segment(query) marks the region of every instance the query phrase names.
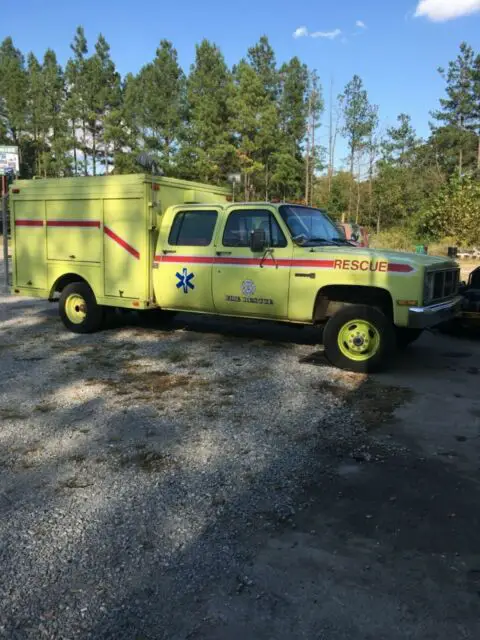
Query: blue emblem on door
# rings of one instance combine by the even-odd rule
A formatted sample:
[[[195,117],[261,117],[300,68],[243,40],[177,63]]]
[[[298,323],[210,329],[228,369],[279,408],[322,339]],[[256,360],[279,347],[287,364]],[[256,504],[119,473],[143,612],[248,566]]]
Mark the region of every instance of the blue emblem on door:
[[[177,289],[183,288],[183,293],[187,294],[190,288],[192,291],[196,286],[190,281],[195,277],[193,272],[189,274],[187,268],[183,268],[182,273],[177,272],[176,275],[179,281],[176,284]]]

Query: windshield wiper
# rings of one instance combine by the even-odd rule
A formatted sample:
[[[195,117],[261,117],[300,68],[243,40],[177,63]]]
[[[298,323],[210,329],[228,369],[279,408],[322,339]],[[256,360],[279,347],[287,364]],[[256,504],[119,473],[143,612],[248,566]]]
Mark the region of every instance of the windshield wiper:
[[[332,242],[333,241],[340,244],[345,244],[350,246],[354,246],[354,244],[350,241],[344,238],[332,238]]]
[[[336,244],[336,239],[330,239],[318,237],[314,237],[312,238],[308,238],[307,242],[319,242],[332,243]]]

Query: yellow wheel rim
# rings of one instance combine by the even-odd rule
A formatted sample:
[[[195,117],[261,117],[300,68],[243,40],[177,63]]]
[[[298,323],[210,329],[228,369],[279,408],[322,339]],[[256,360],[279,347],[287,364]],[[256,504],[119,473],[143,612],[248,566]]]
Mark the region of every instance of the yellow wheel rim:
[[[65,311],[66,315],[70,322],[77,324],[81,324],[85,319],[87,314],[87,310],[86,303],[82,296],[78,294],[72,294],[67,297],[65,304]]]
[[[380,334],[376,327],[371,323],[365,320],[356,319],[358,320],[352,320],[342,326],[338,334],[338,346],[342,354],[349,359],[355,361],[365,361],[373,357],[377,352],[380,346],[381,340]]]

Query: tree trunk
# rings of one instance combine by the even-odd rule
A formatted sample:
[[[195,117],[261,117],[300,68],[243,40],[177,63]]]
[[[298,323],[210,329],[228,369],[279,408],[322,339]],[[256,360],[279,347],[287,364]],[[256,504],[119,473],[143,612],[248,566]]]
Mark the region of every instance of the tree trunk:
[[[354,160],[355,150],[352,145],[350,152],[350,173],[351,179],[349,193],[349,199],[348,212],[349,218],[351,217],[353,200],[353,193],[354,171]],[[343,211],[342,216],[342,223],[346,222],[345,221],[345,214]]]
[[[308,205],[309,185],[310,163],[310,139],[309,122],[308,120],[307,133],[307,147],[306,152],[305,171],[306,175],[305,180],[305,204]]]
[[[84,168],[84,175],[88,177],[88,158],[87,154],[86,135],[86,122],[84,118],[82,122],[83,136],[83,146]]]
[[[265,201],[268,202],[269,200],[269,186],[268,177],[269,179],[268,172],[268,161],[266,161],[265,164]]]
[[[74,119],[72,121],[72,133],[73,145],[74,167],[74,175],[77,176],[77,156],[76,135],[76,123]]]
[[[310,182],[310,193],[311,191],[310,200],[310,205],[313,205],[314,186],[315,176],[315,135],[316,121],[315,114],[313,111],[312,116],[312,149],[311,153],[312,157],[311,175]]]
[[[95,131],[93,131],[92,138],[92,166],[93,176],[96,176],[96,135]]]
[[[355,221],[357,225],[359,221],[360,200],[361,198],[360,183],[360,170],[359,168],[359,173],[357,181],[357,195],[356,210]]]
[[[480,133],[479,131],[478,138],[477,157],[477,169],[480,173]]]
[[[376,230],[377,234],[381,233],[380,232],[381,220],[381,208],[379,207],[377,215]]]
[[[460,148],[459,153],[459,166],[458,164],[459,177],[461,180],[462,175],[463,165],[463,150],[464,149]]]
[[[332,193],[331,192],[333,170],[333,149],[334,145],[333,124],[333,78],[331,78],[330,89],[330,96],[329,119],[329,149],[328,172],[328,194]]]

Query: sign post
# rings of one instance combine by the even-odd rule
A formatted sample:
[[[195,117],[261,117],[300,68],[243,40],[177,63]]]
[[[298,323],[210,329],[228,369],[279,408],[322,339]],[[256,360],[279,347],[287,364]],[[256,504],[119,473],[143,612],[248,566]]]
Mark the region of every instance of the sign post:
[[[0,191],[2,219],[3,247],[4,277],[5,279],[4,284],[6,292],[9,293],[9,268],[8,245],[8,187],[9,181],[8,177],[13,175],[15,177],[19,172],[19,150],[17,146],[7,145],[0,145]]]
[[[9,292],[9,268],[8,245],[8,194],[2,194],[1,200],[2,204],[2,216],[3,238],[3,250],[4,272],[5,281],[4,286],[7,293]]]

